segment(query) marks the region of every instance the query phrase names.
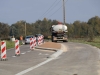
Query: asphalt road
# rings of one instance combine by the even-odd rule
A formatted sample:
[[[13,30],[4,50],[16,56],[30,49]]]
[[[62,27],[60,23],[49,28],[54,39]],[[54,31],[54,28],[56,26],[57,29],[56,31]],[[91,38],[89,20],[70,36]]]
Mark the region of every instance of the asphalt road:
[[[56,59],[50,62],[45,65],[38,68],[24,75],[34,75],[32,74],[37,75],[100,75],[99,69],[100,70],[99,54],[99,49],[91,46],[90,45],[86,45],[78,43],[64,43],[64,44],[67,48],[67,52],[64,53]]]
[[[21,47],[21,55],[17,57],[14,56],[14,49],[9,50],[8,53],[8,61],[0,61],[0,75],[22,75],[20,74],[27,75],[100,75],[100,50],[97,48],[89,45],[77,43],[73,43],[69,42],[67,43],[61,43],[67,48],[64,48],[68,51],[63,53],[58,57],[56,58],[46,58],[55,52],[45,51],[37,50],[31,51],[30,52],[29,47],[28,45],[24,46]]]
[[[19,55],[21,56],[15,56],[15,49],[14,48],[12,49],[7,50],[7,57],[8,61],[0,61],[0,75],[14,75],[26,69],[32,67],[30,66],[34,66],[48,59],[47,57],[48,57],[55,52],[51,51],[47,51],[43,50],[45,51],[41,50],[35,50],[31,51],[29,47],[29,45],[24,45],[20,47],[21,54]]]

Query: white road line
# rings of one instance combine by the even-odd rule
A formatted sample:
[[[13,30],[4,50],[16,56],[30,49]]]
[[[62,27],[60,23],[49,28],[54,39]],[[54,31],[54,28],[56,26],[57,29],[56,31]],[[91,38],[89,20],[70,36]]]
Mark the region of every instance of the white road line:
[[[13,56],[11,57],[15,57],[17,56]]]
[[[42,53],[39,53],[40,56]]]
[[[22,53],[20,54],[25,54],[26,52]]]
[[[50,54],[46,54],[44,55],[48,55]]]
[[[29,52],[31,51],[26,51]]]
[[[49,58],[49,59],[41,63],[36,65],[36,66],[31,67],[18,73],[14,75],[22,75],[26,73],[39,67],[49,62],[55,58]]]

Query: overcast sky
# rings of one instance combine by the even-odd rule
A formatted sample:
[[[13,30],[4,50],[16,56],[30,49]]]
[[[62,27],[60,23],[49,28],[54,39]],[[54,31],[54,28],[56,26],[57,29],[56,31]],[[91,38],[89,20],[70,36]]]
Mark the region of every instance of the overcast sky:
[[[57,20],[63,22],[63,9],[62,5],[63,0],[0,0],[0,22],[7,23],[11,25],[12,24],[18,22],[16,21],[24,20],[29,23],[33,23],[38,20],[42,20],[44,17],[48,19],[55,20]],[[89,21],[87,20],[95,16],[99,16],[100,18],[100,0],[65,0],[66,16],[65,15],[66,19],[66,23],[72,23],[77,20],[83,21],[86,22]]]

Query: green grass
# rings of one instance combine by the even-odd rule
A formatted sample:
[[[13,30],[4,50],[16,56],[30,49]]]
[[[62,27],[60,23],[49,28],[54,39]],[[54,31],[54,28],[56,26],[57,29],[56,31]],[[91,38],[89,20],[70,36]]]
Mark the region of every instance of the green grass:
[[[6,48],[8,49],[16,47],[15,46],[15,42],[11,41],[6,41]]]
[[[69,42],[74,42],[87,44],[94,46],[98,48],[100,48],[100,37],[96,37],[92,42],[88,42],[87,39],[80,38],[78,39],[69,39]]]
[[[6,41],[6,49],[15,48],[15,42],[13,41]],[[21,42],[18,43],[21,45]],[[1,46],[0,49],[1,51]]]

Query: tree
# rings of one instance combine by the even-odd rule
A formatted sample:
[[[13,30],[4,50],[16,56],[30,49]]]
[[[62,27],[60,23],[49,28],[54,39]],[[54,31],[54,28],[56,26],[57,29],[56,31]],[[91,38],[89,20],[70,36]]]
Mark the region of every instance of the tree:
[[[81,28],[80,21],[76,21],[72,24],[74,25],[74,29],[75,37],[78,37],[76,38],[81,37]]]
[[[89,19],[88,21],[89,27],[92,26],[93,28],[93,33],[96,37],[97,36],[99,35],[100,37],[100,18],[97,16],[94,17]]]
[[[88,34],[89,40],[87,41],[92,42],[94,39],[93,28],[92,26],[91,27],[90,26],[88,30]]]
[[[9,30],[9,25],[4,23],[0,23],[0,38],[3,39],[7,39],[9,36],[10,28]]]
[[[88,24],[86,22],[82,22],[80,23],[81,27],[81,32],[80,36],[86,38],[88,38]]]

